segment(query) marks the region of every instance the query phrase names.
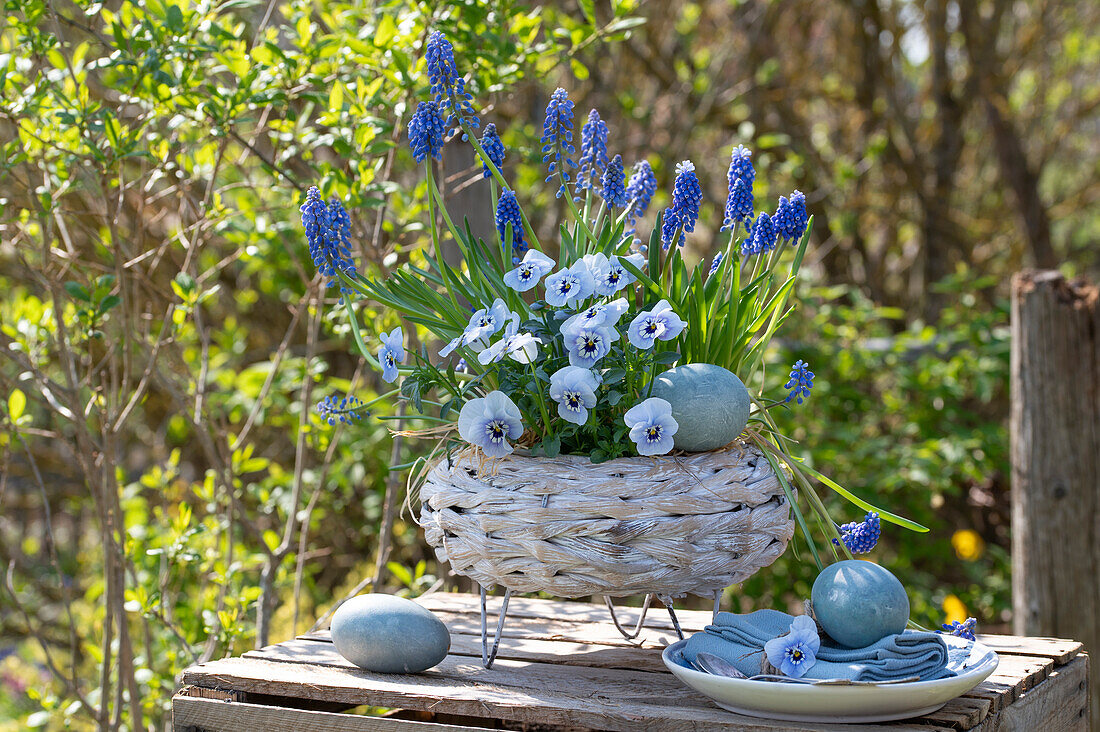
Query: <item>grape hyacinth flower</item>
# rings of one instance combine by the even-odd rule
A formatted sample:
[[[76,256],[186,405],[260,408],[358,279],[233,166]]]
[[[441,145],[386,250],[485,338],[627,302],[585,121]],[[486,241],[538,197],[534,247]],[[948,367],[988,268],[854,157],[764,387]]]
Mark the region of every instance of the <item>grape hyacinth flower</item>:
[[[673,245],[683,246],[687,233],[693,232],[698,216],[702,193],[693,162],[686,160],[677,165],[677,175],[674,186],[672,205],[665,210],[662,229],[662,242],[665,249]]]
[[[501,194],[497,206],[495,219],[497,229],[501,239],[502,245],[507,246],[505,239],[508,223],[512,228],[512,252],[513,260],[516,261],[527,252],[529,247],[526,241],[521,212],[514,192],[506,188]]]
[[[582,426],[588,419],[588,410],[596,405],[597,401],[595,391],[599,384],[598,377],[589,369],[571,365],[564,367],[551,375],[549,395],[558,405],[558,414],[567,421]]]
[[[624,169],[621,155],[615,155],[604,171],[602,179],[602,186],[600,194],[609,208],[620,208],[625,206],[627,202],[626,192],[624,184]]]
[[[328,279],[328,287],[336,285],[341,273],[351,276],[356,275],[356,266],[351,256],[350,245],[350,220],[341,203],[334,198],[331,205],[326,205],[316,187],[311,187],[307,192],[306,200],[300,208],[303,225],[305,229],[311,257],[320,274]],[[349,288],[341,285],[341,293],[351,292]]]
[[[388,383],[395,381],[398,375],[397,365],[404,362],[405,356],[405,351],[403,347],[403,337],[402,328],[398,325],[389,335],[383,331],[380,335],[382,346],[377,355],[378,361],[382,367],[382,379]]]
[[[478,360],[481,364],[485,365],[499,361],[506,356],[510,356],[516,361],[523,364],[531,363],[537,355],[538,346],[541,342],[539,338],[527,333],[519,333],[520,317],[517,313],[513,312],[504,328],[501,339],[478,354]]]
[[[363,415],[360,411],[364,406],[363,402],[356,397],[348,395],[340,399],[333,395],[322,399],[316,406],[317,414],[332,427],[338,423],[349,424],[361,420]]]
[[[582,261],[576,262],[571,268],[564,268],[549,276],[544,283],[546,291],[546,302],[550,305],[556,307],[571,306],[593,294],[595,284],[587,265]]]
[[[642,350],[647,350],[653,347],[658,340],[666,341],[677,337],[687,325],[674,311],[667,300],[661,300],[652,310],[638,314],[631,323],[628,329],[628,340],[635,347]]]
[[[820,648],[820,640],[815,621],[807,615],[801,615],[794,618],[787,634],[769,640],[764,647],[764,651],[770,663],[786,676],[800,679],[816,662],[816,655]]]
[[[619,333],[613,326],[605,325],[586,325],[580,320],[564,323],[561,329],[561,335],[568,353],[570,365],[588,368],[594,367],[598,362],[610,352],[611,345],[619,339]]]
[[[607,144],[609,131],[596,109],[591,109],[587,121],[582,127],[579,164],[580,168],[577,180],[577,190],[594,189],[603,174],[608,163]]]
[[[627,227],[626,233],[630,235],[635,234],[636,220],[645,215],[652,198],[656,191],[657,183],[655,175],[648,161],[642,160],[635,164],[626,189],[626,195],[628,202]]]
[[[717,252],[713,258],[708,271],[708,277],[714,275],[718,270],[721,265],[724,256],[724,252]]]
[[[942,624],[943,631],[955,636],[971,641],[975,641],[976,619],[972,617],[968,617],[964,622],[954,621],[949,624]]]
[[[808,215],[805,202],[805,195],[795,189],[789,200],[781,196],[774,219],[777,235],[785,241],[795,242],[801,239],[805,232],[808,222]]]
[[[483,308],[473,313],[463,333],[448,343],[438,354],[444,358],[450,355],[456,348],[476,343],[480,345],[482,341],[503,328],[510,314],[507,307],[502,299],[497,298],[489,309]]]
[[[673,417],[670,402],[657,397],[651,397],[632,407],[624,416],[625,423],[630,428],[629,437],[635,444],[639,455],[648,456],[668,454],[674,447],[673,437],[678,430],[678,424]]]
[[[722,231],[731,230],[738,223],[751,221],[753,210],[753,186],[755,178],[755,172],[751,160],[752,152],[742,145],[738,145],[732,152],[730,165],[727,173],[728,187],[729,193],[726,204]]]
[[[410,121],[407,130],[410,147],[417,163],[423,162],[428,156],[440,161],[444,143],[444,121],[440,115],[438,105],[433,101],[421,101]]]
[[[862,522],[853,522],[845,524],[839,527],[841,540],[851,553],[856,555],[869,553],[876,545],[881,533],[881,524],[879,515],[875,512],[868,512]],[[838,540],[834,538],[832,544],[839,545]]]
[[[447,112],[446,128],[459,128],[463,122],[471,128],[476,130],[480,124],[471,104],[472,96],[465,90],[465,80],[458,75],[452,47],[448,39],[440,31],[435,31],[429,36],[425,55],[431,90],[440,113]],[[468,139],[464,132],[463,140]]]
[[[540,280],[554,268],[555,264],[553,260],[541,252],[534,250],[528,250],[523,259],[514,269],[504,275],[503,281],[507,285],[518,292],[525,292],[536,286]]]
[[[802,404],[805,398],[809,396],[813,386],[814,373],[810,371],[807,364],[802,360],[798,360],[791,369],[789,376],[789,381],[783,386],[790,392],[784,401],[789,402],[793,399],[797,400],[797,404]]]
[[[635,282],[637,278],[622,266],[619,259],[624,259],[640,269],[645,265],[645,257],[638,252],[624,257],[614,256],[609,257],[600,252],[585,257],[594,280],[595,293],[605,297],[609,297],[614,295],[624,288]]]
[[[741,251],[742,256],[747,256],[765,253],[775,247],[777,232],[771,217],[765,212],[761,212],[742,244]]]
[[[524,433],[519,409],[509,397],[500,391],[493,391],[483,398],[472,399],[464,404],[458,417],[458,427],[461,438],[470,444],[480,448],[487,458],[504,457],[512,452],[513,448],[508,439],[516,440]]]
[[[505,157],[505,149],[497,131],[495,123],[488,123],[485,128],[480,143],[487,156],[493,164],[499,170],[502,168]],[[483,178],[490,178],[492,174],[489,166],[483,162]]]
[[[549,163],[546,183],[559,173],[562,177],[562,183],[555,197],[560,197],[566,190],[565,185],[571,178],[569,169],[577,166],[570,157],[576,152],[573,143],[573,104],[564,89],[558,87],[552,95],[547,107],[542,139],[543,162]]]

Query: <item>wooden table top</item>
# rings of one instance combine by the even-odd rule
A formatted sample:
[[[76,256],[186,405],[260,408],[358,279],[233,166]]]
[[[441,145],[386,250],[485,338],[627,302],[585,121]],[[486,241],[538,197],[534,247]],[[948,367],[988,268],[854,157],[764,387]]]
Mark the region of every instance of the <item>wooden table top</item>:
[[[385,675],[360,670],[338,655],[325,630],[244,654],[191,667],[182,674],[184,685],[233,692],[231,699],[244,702],[262,700],[265,705],[330,709],[367,705],[563,727],[608,730],[743,730],[760,731],[821,729],[823,725],[768,721],[728,713],[680,682],[663,666],[660,650],[677,639],[666,611],[652,607],[639,643],[630,643],[618,635],[603,605],[512,597],[496,663],[488,670],[481,665],[480,600],[476,595],[439,593],[416,599],[443,619],[452,634],[450,654],[439,666],[417,675]],[[1047,730],[1088,728],[1087,693],[1076,688],[1087,680],[1087,658],[1080,643],[1068,640],[981,635],[979,639],[1002,655],[999,669],[985,682],[934,713],[918,719],[877,725],[832,725],[828,729],[948,730],[1003,729],[996,721],[1010,706]],[[709,612],[677,611],[684,633],[700,630],[712,619]],[[183,729],[192,700],[186,692],[176,697],[176,729]],[[624,626],[633,625],[638,609],[628,608],[619,613]],[[501,597],[489,599],[490,637]],[[361,727],[328,727],[319,722],[315,729],[357,729]],[[357,718],[325,713],[325,717]],[[268,724],[268,732],[283,728]]]

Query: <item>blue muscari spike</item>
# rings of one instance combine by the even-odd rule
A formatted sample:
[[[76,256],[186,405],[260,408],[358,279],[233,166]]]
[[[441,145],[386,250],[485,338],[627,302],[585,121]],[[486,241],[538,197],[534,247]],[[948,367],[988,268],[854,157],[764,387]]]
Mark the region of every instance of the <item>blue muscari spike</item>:
[[[479,121],[471,105],[472,97],[465,89],[465,79],[459,76],[455,62],[453,48],[447,38],[438,30],[430,35],[426,47],[425,55],[431,90],[441,115],[446,113],[446,128],[457,129],[461,122],[465,122],[473,129],[479,128]],[[463,134],[464,141],[467,136]]]
[[[356,274],[356,267],[351,255],[350,246],[350,218],[340,201],[334,198],[327,207],[316,187],[311,187],[307,193],[306,200],[300,208],[311,257],[320,274],[328,279],[328,286],[335,286],[338,282],[340,272],[353,276]],[[341,292],[351,292],[348,288],[341,285]]]
[[[409,123],[407,131],[410,146],[413,152],[416,162],[422,162],[430,155],[433,159],[440,160],[444,142],[444,122],[440,115],[437,103],[433,101],[421,101],[418,106],[416,111]]]
[[[488,123],[485,128],[480,143],[485,152],[491,161],[499,170],[502,166],[505,158],[505,150],[494,123]],[[488,179],[492,175],[488,165],[483,164],[483,177]]]
[[[753,200],[752,196],[755,173],[751,160],[752,152],[742,145],[738,145],[732,152],[730,165],[727,174],[729,195],[727,199],[722,230],[726,231],[734,227],[737,223],[751,221],[753,213]]]
[[[495,220],[502,243],[505,238],[507,224],[512,224],[512,251],[513,259],[524,256],[529,247],[526,241],[522,218],[517,199],[513,191],[506,189],[501,193],[497,206]]]
[[[622,208],[628,201],[624,184],[624,169],[621,155],[616,155],[607,166],[602,177],[602,187],[600,194],[609,208]]]
[[[582,128],[577,190],[595,189],[603,174],[608,163],[607,143],[609,134],[607,125],[602,121],[597,110],[593,108],[589,114],[588,119]]]
[[[635,164],[626,192],[629,208],[627,219],[627,235],[634,234],[637,219],[645,215],[652,198],[656,191],[657,185],[656,177],[648,161],[642,160]]]
[[[875,546],[881,534],[881,524],[879,515],[875,512],[868,512],[862,522],[852,522],[839,527],[839,533],[844,544],[852,554],[865,554],[870,552]],[[839,545],[838,540],[834,538],[831,542],[835,545]]]
[[[791,224],[786,234],[790,235],[785,238],[788,238],[793,242],[801,240],[806,230],[808,223],[808,215],[806,204],[805,195],[800,191],[796,190],[792,192],[790,199]]]
[[[790,392],[784,402],[796,400],[798,404],[802,404],[805,398],[810,395],[813,385],[814,373],[810,371],[807,364],[802,360],[798,360],[791,369],[788,382],[783,386]]]
[[[542,139],[543,162],[549,163],[547,183],[560,171],[563,182],[555,196],[560,197],[566,190],[565,184],[571,180],[570,168],[577,167],[571,156],[576,153],[573,143],[573,104],[564,89],[558,87],[552,95],[547,107]]]
[[[338,423],[349,424],[361,420],[363,415],[360,410],[364,407],[364,403],[355,396],[346,396],[340,399],[333,395],[324,398],[315,406],[319,416],[330,425],[334,425]]]
[[[673,244],[683,246],[686,233],[693,231],[699,214],[699,207],[702,196],[701,188],[695,172],[695,166],[690,160],[686,160],[677,165],[677,175],[674,186],[672,205],[665,210],[662,229],[662,241],[664,248],[668,248]],[[680,231],[678,238],[673,242],[677,231]]]
[[[723,259],[724,253],[722,252],[717,252],[713,258],[708,272],[708,276],[712,275],[718,270],[721,265]]]
[[[771,217],[765,212],[761,212],[742,243],[741,252],[742,256],[761,254],[771,250],[776,245],[777,231]]]

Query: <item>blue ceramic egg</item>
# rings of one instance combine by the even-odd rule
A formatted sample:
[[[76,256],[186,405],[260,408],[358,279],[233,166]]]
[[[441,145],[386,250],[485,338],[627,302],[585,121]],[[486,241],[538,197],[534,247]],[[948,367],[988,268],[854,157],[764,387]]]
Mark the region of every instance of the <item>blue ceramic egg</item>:
[[[435,666],[446,657],[450,646],[449,632],[441,620],[428,610],[410,600],[386,594],[363,594],[350,599],[337,609],[331,619],[331,638],[338,652],[350,662],[366,670],[385,673],[416,673]]]
[[[824,631],[839,644],[851,648],[864,648],[889,635],[901,633],[907,624],[910,609],[908,597],[901,583],[890,571],[872,562],[861,560],[844,560],[828,566],[819,574],[812,587],[811,598],[814,615]]]
[[[673,441],[676,449],[692,452],[713,450],[727,445],[739,436],[747,424],[750,408],[750,398],[747,389],[736,375],[724,368],[707,363],[691,363],[675,367],[659,375],[653,385],[652,396],[664,399],[671,405],[672,415],[679,425]]]

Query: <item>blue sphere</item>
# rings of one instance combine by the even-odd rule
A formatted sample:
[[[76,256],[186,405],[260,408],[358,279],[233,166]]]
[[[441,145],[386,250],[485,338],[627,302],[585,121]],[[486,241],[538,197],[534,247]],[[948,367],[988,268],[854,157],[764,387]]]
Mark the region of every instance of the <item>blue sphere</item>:
[[[447,655],[450,645],[449,632],[441,620],[427,609],[410,600],[386,594],[364,594],[353,598],[341,605],[333,615],[331,623],[331,637],[337,651],[350,662],[366,670],[385,673],[417,673],[440,663]]]
[[[708,363],[690,363],[675,367],[659,375],[653,384],[652,396],[664,399],[671,405],[672,414],[679,427],[673,439],[676,449],[691,452],[700,452],[721,448],[736,439],[747,425],[751,402],[748,390],[736,375],[724,368]]]
[[[865,560],[844,560],[826,567],[815,580],[811,594],[814,615],[824,631],[839,644],[851,648],[865,648],[888,636],[903,632],[908,621],[910,608],[908,597],[900,581],[890,572],[881,566]]]

